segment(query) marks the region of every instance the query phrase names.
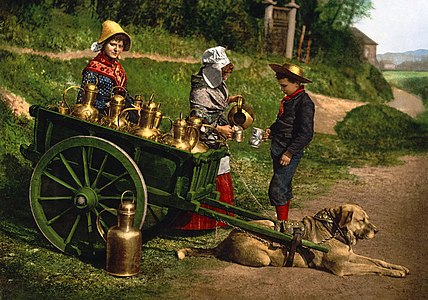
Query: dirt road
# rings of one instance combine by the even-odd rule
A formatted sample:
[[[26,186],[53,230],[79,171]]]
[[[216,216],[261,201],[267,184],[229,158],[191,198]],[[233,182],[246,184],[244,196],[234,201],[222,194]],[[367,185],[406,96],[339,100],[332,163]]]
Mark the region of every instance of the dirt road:
[[[374,275],[339,277],[326,272],[312,269],[266,267],[262,268],[247,267],[227,262],[223,268],[214,270],[210,269],[195,275],[197,277],[203,276],[203,282],[177,282],[175,292],[170,298],[180,299],[305,299],[426,299],[428,292],[428,274],[426,267],[428,260],[426,253],[428,245],[428,223],[425,218],[428,207],[428,156],[420,157],[405,157],[403,165],[392,167],[371,167],[349,170],[359,178],[358,184],[348,183],[338,183],[329,194],[305,203],[305,209],[292,209],[290,215],[292,219],[300,219],[306,215],[313,215],[324,207],[332,207],[345,203],[357,203],[367,211],[373,223],[381,230],[374,239],[357,244],[354,249],[357,254],[378,258],[408,267],[411,273],[406,278],[400,279]]]

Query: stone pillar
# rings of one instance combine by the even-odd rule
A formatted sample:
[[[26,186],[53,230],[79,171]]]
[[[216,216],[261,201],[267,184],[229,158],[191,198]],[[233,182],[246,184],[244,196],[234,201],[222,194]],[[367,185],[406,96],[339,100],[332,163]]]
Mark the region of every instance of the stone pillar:
[[[285,6],[290,9],[288,23],[287,41],[286,46],[285,57],[291,59],[292,57],[294,42],[295,29],[296,17],[297,10],[300,6],[295,3],[295,0],[290,0],[292,1]]]
[[[272,48],[271,41],[271,37],[270,37],[273,26],[273,12],[274,6],[277,2],[276,1],[268,0],[264,0],[262,3],[266,5],[264,19],[264,31],[265,45],[265,49],[268,53],[271,52]]]

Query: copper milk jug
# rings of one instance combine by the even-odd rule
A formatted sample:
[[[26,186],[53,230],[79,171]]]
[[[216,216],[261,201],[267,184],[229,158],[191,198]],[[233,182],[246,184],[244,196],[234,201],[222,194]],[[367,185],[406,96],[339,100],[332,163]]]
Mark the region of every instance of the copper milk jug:
[[[142,236],[141,231],[137,228],[133,227],[135,212],[135,205],[133,201],[122,201],[117,212],[117,225],[111,227],[106,236],[97,217],[97,227],[99,232],[106,242],[106,270],[109,274],[122,277],[131,276],[138,274],[140,270],[141,257],[142,253]]]

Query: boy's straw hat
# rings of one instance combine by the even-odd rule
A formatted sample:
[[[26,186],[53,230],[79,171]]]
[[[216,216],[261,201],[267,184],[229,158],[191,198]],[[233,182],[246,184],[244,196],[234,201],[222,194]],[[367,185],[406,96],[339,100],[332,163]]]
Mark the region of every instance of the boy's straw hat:
[[[102,29],[101,34],[97,42],[99,44],[101,44],[114,35],[119,34],[124,34],[127,38],[124,42],[124,47],[123,51],[127,51],[130,49],[131,45],[131,39],[129,35],[125,32],[119,24],[113,21],[109,20],[106,20],[102,25]]]
[[[303,69],[296,65],[288,63],[284,63],[283,65],[273,64],[269,64],[269,65],[274,72],[283,74],[290,78],[298,81],[301,83],[309,83],[313,82],[311,80],[304,77],[304,74]]]

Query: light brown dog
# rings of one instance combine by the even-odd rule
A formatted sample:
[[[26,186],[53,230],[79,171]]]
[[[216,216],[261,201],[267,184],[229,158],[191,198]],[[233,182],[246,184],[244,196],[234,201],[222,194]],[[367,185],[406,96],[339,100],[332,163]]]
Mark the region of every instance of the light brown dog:
[[[369,220],[367,213],[360,206],[353,204],[346,204],[335,208],[325,209],[319,212],[313,217],[307,216],[300,222],[303,226],[302,238],[324,246],[330,250],[326,253],[308,248],[303,248],[296,252],[292,267],[307,267],[327,270],[338,276],[376,274],[397,277],[404,277],[410,272],[406,267],[389,263],[384,261],[355,254],[351,248],[361,239],[372,239],[378,230]],[[289,250],[288,248],[271,242],[265,238],[234,229],[226,239],[213,249],[206,249],[184,248],[177,251],[178,258],[182,259],[187,256],[212,256],[244,265],[257,267],[268,266],[284,266]],[[259,220],[251,222],[274,229],[274,222],[267,220]]]

